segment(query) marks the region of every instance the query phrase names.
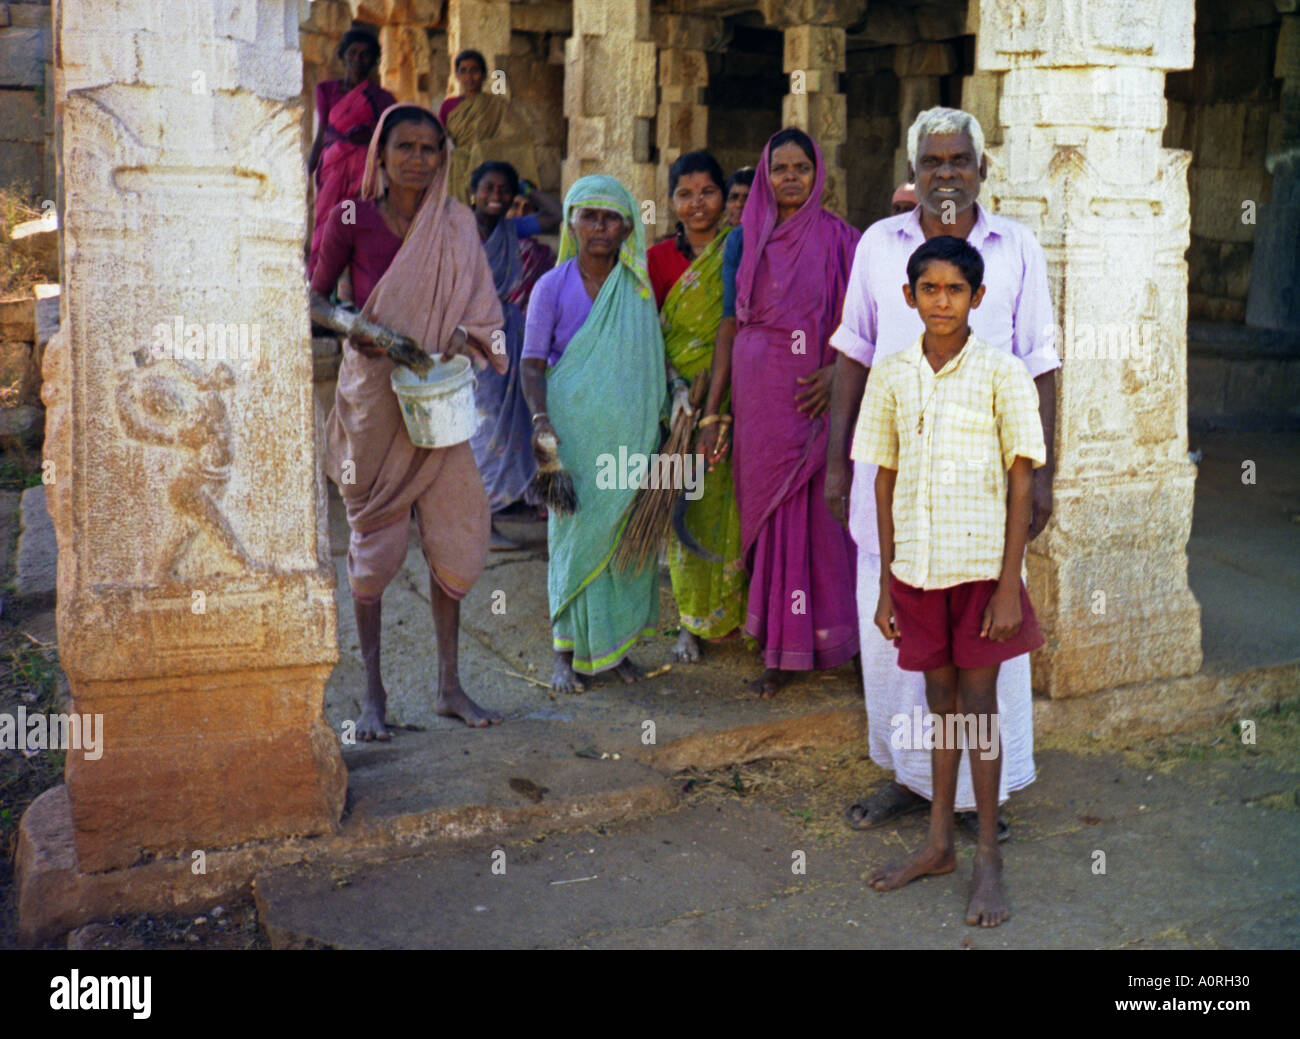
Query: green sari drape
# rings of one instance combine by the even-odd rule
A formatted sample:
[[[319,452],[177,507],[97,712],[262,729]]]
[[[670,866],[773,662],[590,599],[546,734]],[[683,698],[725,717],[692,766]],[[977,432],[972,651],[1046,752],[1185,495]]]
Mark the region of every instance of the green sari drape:
[[[575,256],[576,249],[569,223],[575,209],[585,207],[615,210],[632,224],[633,231],[621,249],[619,261],[602,286],[583,325],[566,346],[560,359],[547,373],[547,412],[560,440],[559,457],[574,479],[579,508],[572,516],[560,516],[552,509],[548,521],[548,589],[555,650],[573,652],[573,670],[590,674],[616,666],[641,637],[653,633],[658,617],[658,571],[653,563],[630,575],[609,566],[637,488],[597,478],[621,458],[638,453],[648,456],[659,448],[659,422],[666,398],[663,342],[646,271],[644,232],[635,201],[615,178],[591,175],[576,182],[566,197],[560,262]]]
[[[720,563],[711,563],[687,551],[674,534],[670,538],[667,552],[673,591],[678,605],[681,625],[700,638],[720,638],[740,627],[745,618],[747,575],[743,565],[739,511],[735,499],[730,457],[705,475],[702,496],[688,507],[685,523],[702,546],[723,558]],[[675,369],[688,380],[712,365],[715,339],[722,319],[722,261],[725,239],[732,229],[725,226],[676,282],[665,299],[661,314],[666,355]],[[726,413],[730,396],[729,391],[721,406]]]

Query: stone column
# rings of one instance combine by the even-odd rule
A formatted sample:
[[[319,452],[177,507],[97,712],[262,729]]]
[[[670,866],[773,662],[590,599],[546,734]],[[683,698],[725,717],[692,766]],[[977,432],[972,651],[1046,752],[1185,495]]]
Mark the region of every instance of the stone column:
[[[658,198],[655,188],[656,167],[651,161],[651,121],[656,111],[656,50],[650,34],[650,0],[573,0],[573,35],[565,44],[564,112],[569,121],[568,153],[561,166],[565,191],[581,176],[602,172],[617,177],[641,205]]]
[[[493,90],[493,72],[504,72],[511,49],[511,5],[509,0],[448,0],[447,13],[447,42],[449,54],[452,60],[461,49],[474,49],[482,53],[488,65],[488,77],[484,84],[483,90]],[[459,93],[454,65],[449,69],[448,95]]]
[[[61,326],[45,355],[46,478],[59,549],[57,610],[60,652],[76,713],[103,716],[99,755],[68,751],[66,770],[79,870],[85,872],[130,866],[144,855],[177,856],[261,838],[331,832],[342,811],[346,780],[337,739],[322,717],[323,686],[338,656],[323,482],[314,455],[310,339],[303,261],[305,186],[300,131],[302,69],[296,0],[159,4],[150,0],[57,0],[57,73],[65,208]]]
[[[1258,206],[1246,316],[1247,325],[1261,328],[1294,330],[1300,323],[1300,15],[1297,0],[1274,0],[1283,14],[1273,74],[1283,82],[1280,110],[1270,118],[1266,168],[1272,179],[1271,200]]]
[[[845,94],[838,92],[837,75],[845,70],[845,29],[836,26],[801,24],[785,28],[783,68],[789,78],[789,91],[782,101],[782,122],[784,126],[796,126],[813,136],[821,148],[827,171],[823,207],[844,217],[848,213],[841,149],[847,138],[847,108]]]
[[[656,204],[658,234],[667,235],[675,225],[675,217],[667,198],[668,172],[674,161],[684,153],[707,148],[708,112],[704,94],[709,79],[706,48],[717,45],[724,31],[720,19],[678,14],[665,14],[655,18],[654,33],[658,51],[658,72],[659,94],[656,124],[658,153],[658,164]]]
[[[1195,672],[1201,663],[1199,608],[1187,585],[1185,548],[1190,530],[1195,469],[1187,460],[1186,316],[1188,275],[1184,255],[1189,239],[1188,152],[1162,148],[1164,71],[1192,65],[1193,0],[1064,0],[1048,5],[982,0],[977,45],[980,70],[1003,72],[1000,115],[1003,144],[990,152],[994,170],[980,200],[1033,229],[1046,251],[1064,366],[1058,377],[1057,469],[1054,519],[1030,548],[1031,587],[1048,642],[1034,661],[1034,686],[1054,698]]]
[[[918,113],[941,103],[941,77],[952,73],[956,67],[956,61],[950,45],[943,42],[931,41],[899,46],[894,49],[893,62],[894,71],[899,80],[899,145],[895,152],[894,171],[896,184],[907,180],[908,161],[907,134]]]

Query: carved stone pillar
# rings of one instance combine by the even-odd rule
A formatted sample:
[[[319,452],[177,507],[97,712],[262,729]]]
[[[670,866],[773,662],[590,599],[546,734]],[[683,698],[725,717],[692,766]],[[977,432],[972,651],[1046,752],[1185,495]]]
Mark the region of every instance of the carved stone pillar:
[[[474,49],[483,54],[488,66],[488,77],[484,84],[483,90],[493,90],[493,72],[504,72],[506,62],[510,55],[511,7],[509,0],[448,0],[447,13],[447,42],[449,55],[454,63],[455,54],[464,49]],[[453,64],[450,70],[447,94],[452,95],[459,93]]]
[[[1035,686],[1053,697],[1075,696],[1110,687],[1191,673],[1201,666],[1199,608],[1185,579],[1195,470],[1187,458],[1186,314],[1188,277],[1184,254],[1189,241],[1188,153],[1160,146],[1165,119],[1164,72],[1192,65],[1194,0],[1063,0],[1050,4],[981,0],[977,58],[980,70],[1004,72],[999,107],[1003,145],[990,150],[992,173],[980,199],[1033,229],[1045,249],[1060,331],[1055,512],[1047,531],[1032,544],[1029,563],[1034,600],[1048,640],[1033,662]]]
[[[1272,179],[1271,200],[1259,205],[1252,257],[1246,321],[1251,326],[1273,329],[1295,329],[1300,323],[1300,138],[1300,20],[1296,0],[1274,0],[1283,14],[1273,73],[1283,84],[1280,110],[1270,118],[1266,168]]]
[[[666,14],[655,18],[654,35],[658,49],[658,75],[659,93],[656,124],[658,153],[657,231],[661,235],[668,234],[675,224],[675,217],[667,198],[668,170],[681,154],[707,148],[708,112],[704,97],[708,81],[707,47],[715,46],[722,36],[723,28],[720,19],[678,14]]]
[[[789,91],[782,102],[782,121],[784,126],[796,126],[813,136],[821,148],[827,171],[823,207],[844,217],[848,211],[841,150],[847,138],[847,113],[846,96],[838,91],[837,75],[845,70],[845,29],[835,26],[802,24],[784,28],[784,70],[789,78]]]
[[[639,203],[655,200],[655,166],[651,161],[651,121],[656,111],[656,49],[650,33],[650,0],[573,0],[573,34],[565,43],[564,112],[569,121],[568,153],[561,166],[564,190],[585,174],[604,173],[617,177]]]
[[[80,871],[132,866],[142,854],[177,855],[273,836],[330,832],[342,811],[346,777],[336,738],[322,717],[323,687],[337,658],[333,568],[329,559],[323,486],[313,449],[312,365],[303,259],[305,191],[299,128],[302,69],[295,0],[164,5],[149,0],[56,0],[56,89],[62,126],[64,206],[61,326],[45,354],[48,500],[58,537],[58,643],[76,713],[103,716],[99,756],[69,750],[65,769]]]

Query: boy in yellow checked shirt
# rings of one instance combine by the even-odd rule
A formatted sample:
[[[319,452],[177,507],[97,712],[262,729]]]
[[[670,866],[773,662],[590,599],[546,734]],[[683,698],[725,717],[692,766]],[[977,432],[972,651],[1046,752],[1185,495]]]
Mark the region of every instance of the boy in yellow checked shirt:
[[[923,336],[911,347],[880,362],[870,372],[852,451],[855,460],[879,465],[875,486],[881,557],[881,589],[874,623],[899,649],[899,668],[924,672],[927,702],[938,734],[931,748],[934,785],[929,838],[922,850],[875,873],[868,882],[879,891],[893,890],[921,876],[951,872],[955,867],[952,814],[962,745],[968,743],[980,833],[966,923],[993,928],[1010,917],[996,835],[1001,752],[997,726],[996,679],[1002,662],[1042,646],[1043,640],[1021,576],[1031,514],[1032,468],[1045,464],[1046,452],[1034,384],[1020,359],[991,347],[971,333],[966,319],[983,297],[984,263],[978,251],[961,238],[939,235],[926,241],[910,256],[903,292],[926,326]],[[954,733],[981,733],[980,746]]]

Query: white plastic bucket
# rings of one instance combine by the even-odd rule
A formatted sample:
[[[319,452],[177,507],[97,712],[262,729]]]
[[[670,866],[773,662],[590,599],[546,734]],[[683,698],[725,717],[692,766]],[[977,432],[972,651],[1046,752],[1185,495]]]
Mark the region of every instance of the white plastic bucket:
[[[436,360],[433,368],[424,378],[404,366],[397,366],[391,376],[391,385],[397,397],[409,436],[416,446],[424,448],[444,448],[466,441],[476,432],[481,418],[475,404],[475,379],[469,358],[455,355],[448,363]]]

